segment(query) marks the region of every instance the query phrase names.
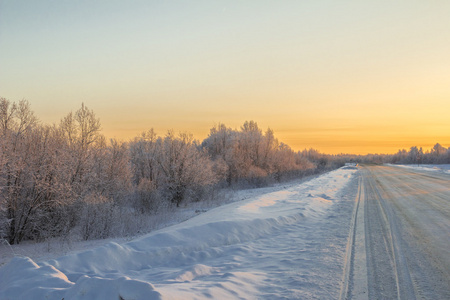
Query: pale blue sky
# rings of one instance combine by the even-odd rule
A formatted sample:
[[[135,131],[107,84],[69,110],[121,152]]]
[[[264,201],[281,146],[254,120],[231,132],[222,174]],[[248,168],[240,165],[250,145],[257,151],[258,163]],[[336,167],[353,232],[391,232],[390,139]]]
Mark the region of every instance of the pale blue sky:
[[[311,146],[326,152],[348,152],[360,146],[355,152],[366,152],[377,147],[392,151],[409,143],[428,145],[438,141],[450,144],[448,115],[450,106],[450,1],[266,1],[0,1],[0,96],[13,100],[28,99],[39,118],[45,122],[56,122],[70,111],[79,108],[82,102],[95,111],[102,121],[104,132],[109,137],[129,138],[153,126],[161,136],[169,129],[192,131],[199,139],[205,138],[210,128],[219,121],[236,128],[246,120],[254,119],[264,128],[271,126],[279,138],[297,149]]]

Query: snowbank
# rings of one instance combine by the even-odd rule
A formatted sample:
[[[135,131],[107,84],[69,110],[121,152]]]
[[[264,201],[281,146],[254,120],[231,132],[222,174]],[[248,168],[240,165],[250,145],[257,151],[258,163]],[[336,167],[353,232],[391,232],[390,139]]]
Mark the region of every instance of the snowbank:
[[[299,255],[291,253],[292,243],[313,245],[314,223],[324,220],[333,204],[340,199],[339,193],[357,170],[344,168],[326,174],[300,185],[219,207],[182,223],[160,230],[123,244],[112,242],[100,247],[50,260],[37,264],[27,257],[17,257],[0,269],[0,299],[123,299],[196,298],[257,298],[262,292],[261,287],[267,286],[268,275],[279,269],[281,277],[286,270],[290,271]],[[281,259],[277,264],[273,261]],[[293,281],[292,286],[298,285]]]
[[[450,164],[443,164],[437,165],[429,164],[415,165],[417,164],[409,165],[397,165],[387,164],[393,166],[394,166],[411,169],[423,171],[439,172],[442,173],[450,174]]]

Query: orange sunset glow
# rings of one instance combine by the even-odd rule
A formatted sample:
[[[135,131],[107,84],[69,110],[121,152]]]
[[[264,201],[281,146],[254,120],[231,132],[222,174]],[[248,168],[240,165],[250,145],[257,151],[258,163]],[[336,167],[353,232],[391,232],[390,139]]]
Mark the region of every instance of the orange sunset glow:
[[[0,96],[13,100],[27,99],[42,123],[57,123],[66,114],[79,108],[82,102],[95,111],[102,124],[102,131],[106,137],[128,140],[151,128],[162,136],[169,130],[192,132],[196,139],[203,140],[215,124],[223,123],[232,128],[238,128],[247,120],[255,120],[263,130],[269,127],[273,129],[277,138],[297,150],[311,147],[328,154],[347,153],[359,154],[376,153],[395,153],[398,149],[416,146],[428,149],[438,142],[446,147],[450,147],[450,1],[359,2],[315,1],[197,1],[193,2],[165,1],[0,1]]]

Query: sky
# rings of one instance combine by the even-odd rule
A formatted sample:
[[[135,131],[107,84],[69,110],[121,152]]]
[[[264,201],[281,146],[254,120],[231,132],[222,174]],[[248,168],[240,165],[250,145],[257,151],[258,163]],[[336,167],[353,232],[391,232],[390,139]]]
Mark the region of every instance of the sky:
[[[27,99],[42,123],[56,123],[71,111],[79,110],[82,102],[100,118],[103,132],[107,137],[128,140],[151,128],[163,137],[169,129],[191,132],[198,140],[203,140],[215,124],[222,123],[237,130],[247,120],[255,120],[262,129],[272,128],[277,138],[297,150],[311,147],[325,153],[390,153],[416,145],[428,149],[438,142],[447,148],[450,144],[450,1],[327,1],[323,0],[283,1],[86,1],[42,0],[38,1],[0,0],[0,96],[13,101]]]

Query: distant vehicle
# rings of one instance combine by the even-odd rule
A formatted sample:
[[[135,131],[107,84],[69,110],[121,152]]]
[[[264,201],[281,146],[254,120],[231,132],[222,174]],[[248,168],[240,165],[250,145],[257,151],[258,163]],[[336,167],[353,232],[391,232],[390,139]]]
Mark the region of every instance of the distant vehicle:
[[[358,165],[358,163],[348,162],[350,163],[345,163],[345,166],[352,167],[357,167]]]

